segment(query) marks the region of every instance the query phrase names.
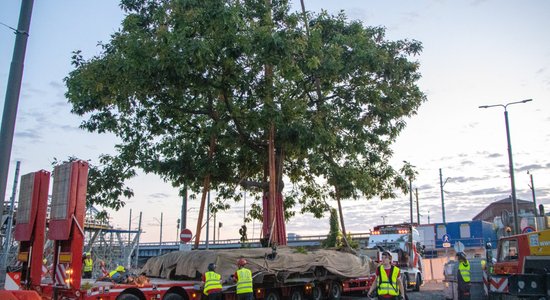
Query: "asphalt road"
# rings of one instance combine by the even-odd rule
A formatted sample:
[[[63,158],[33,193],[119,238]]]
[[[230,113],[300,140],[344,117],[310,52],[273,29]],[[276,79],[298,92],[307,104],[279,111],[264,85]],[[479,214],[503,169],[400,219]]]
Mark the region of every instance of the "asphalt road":
[[[445,300],[444,293],[444,283],[428,282],[421,286],[420,292],[415,292],[409,291],[408,296],[409,300]],[[369,298],[365,296],[344,296],[341,300],[368,300]]]

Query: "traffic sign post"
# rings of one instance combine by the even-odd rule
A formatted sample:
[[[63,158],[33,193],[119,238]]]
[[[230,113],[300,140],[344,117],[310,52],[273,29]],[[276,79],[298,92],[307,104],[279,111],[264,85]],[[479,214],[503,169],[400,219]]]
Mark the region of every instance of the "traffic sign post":
[[[447,257],[447,261],[449,261],[448,252],[448,248],[452,247],[451,246],[451,242],[450,235],[448,234],[444,234],[442,237],[442,244],[445,249],[445,256]]]
[[[442,243],[443,241],[442,246],[445,248],[449,248],[451,247],[451,243],[450,236],[448,234],[444,234],[442,237]]]
[[[191,230],[186,228],[187,229],[183,229],[180,234],[180,239],[182,243],[186,243],[190,242],[192,238],[192,234]]]

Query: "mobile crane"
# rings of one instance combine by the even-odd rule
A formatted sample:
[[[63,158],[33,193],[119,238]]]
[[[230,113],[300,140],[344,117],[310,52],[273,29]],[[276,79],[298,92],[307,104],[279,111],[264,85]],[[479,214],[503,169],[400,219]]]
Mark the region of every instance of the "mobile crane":
[[[488,279],[489,291],[489,295],[491,299],[498,299],[502,298],[511,299],[517,299],[525,297],[533,297],[537,299],[546,299],[550,298],[550,229],[532,232],[509,236],[501,238],[498,244],[496,261],[493,265]],[[488,247],[487,256],[488,263],[492,260],[490,247]]]

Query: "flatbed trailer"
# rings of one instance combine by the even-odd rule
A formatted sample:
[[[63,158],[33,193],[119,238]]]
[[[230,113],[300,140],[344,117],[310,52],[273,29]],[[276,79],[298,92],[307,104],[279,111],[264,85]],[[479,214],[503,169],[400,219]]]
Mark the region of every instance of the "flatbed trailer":
[[[201,293],[199,287],[200,282],[186,281],[179,281],[155,279],[146,284],[141,285],[131,284],[120,284],[83,279],[81,288],[77,289],[68,289],[58,288],[50,284],[42,285],[40,294],[43,299],[58,299],[93,300],[136,300],[155,299],[178,300],[194,300],[201,299]]]
[[[0,299],[23,299],[92,300],[195,300],[204,298],[201,288],[201,281],[197,280],[194,273],[183,280],[163,279],[152,277],[145,283],[120,284],[81,278],[82,272],[81,254],[84,246],[84,235],[83,228],[86,197],[88,164],[84,161],[75,161],[56,167],[54,171],[54,180],[48,239],[54,242],[54,255],[51,278],[49,282],[43,280],[43,244],[45,239],[47,200],[50,176],[49,172],[43,171],[27,174],[21,181],[18,215],[15,230],[15,239],[20,242],[18,261],[21,266],[20,271],[10,273],[8,277],[17,281],[12,290],[0,290]],[[324,254],[316,256],[320,261],[306,272],[296,272],[285,269],[260,271],[254,274],[254,299],[278,300],[282,298],[294,300],[320,300],[324,299],[335,300],[340,298],[343,292],[368,290],[371,277],[351,279],[349,275],[336,275],[328,272],[326,267],[330,260],[339,262],[345,254],[333,253],[331,258]],[[223,284],[223,300],[236,300],[235,285]],[[346,271],[356,267],[353,263],[335,263]],[[231,269],[227,265],[225,270]]]

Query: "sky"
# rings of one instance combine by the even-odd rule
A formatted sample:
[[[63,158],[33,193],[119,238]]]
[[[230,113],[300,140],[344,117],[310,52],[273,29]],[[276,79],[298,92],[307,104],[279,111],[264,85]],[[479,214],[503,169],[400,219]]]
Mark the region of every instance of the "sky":
[[[334,15],[342,9],[351,20],[361,20],[365,25],[386,27],[386,37],[391,40],[414,39],[423,42],[423,51],[417,58],[422,76],[418,85],[428,98],[415,116],[407,120],[407,126],[393,146],[394,153],[392,164],[398,169],[404,160],[410,162],[419,173],[412,187],[418,190],[421,223],[442,222],[439,168],[444,173],[446,222],[469,220],[494,201],[509,197],[510,185],[504,112],[501,107],[480,110],[481,105],[502,104],[527,99],[534,101],[508,107],[517,194],[517,199],[532,200],[528,170],[533,176],[537,202],[550,210],[550,34],[550,1],[512,1],[502,0],[444,1],[369,0],[321,1],[305,0],[306,10],[319,12],[323,9]],[[108,42],[110,35],[118,30],[124,15],[114,0],[56,0],[52,1],[35,1],[28,42],[6,194],[6,201],[11,196],[16,161],[21,161],[21,175],[43,169],[51,171],[54,158],[63,159],[74,156],[96,163],[101,153],[113,153],[117,140],[113,135],[89,133],[77,128],[82,120],[69,112],[71,108],[64,96],[65,88],[63,80],[72,69],[70,64],[72,51],[81,50],[86,59],[99,53],[98,41]],[[111,223],[117,227],[128,228],[130,208],[132,212],[132,228],[137,227],[137,214],[142,211],[144,232],[142,241],[155,242],[160,240],[160,218],[163,213],[163,241],[175,241],[178,237],[177,220],[180,212],[181,200],[176,189],[156,176],[141,174],[128,183],[136,194],[121,211],[111,213]],[[364,199],[343,202],[346,230],[355,233],[367,232],[377,224],[409,221],[409,196],[400,194],[395,200]],[[15,38],[12,30],[0,23],[0,106],[3,110],[7,82]],[[218,214],[216,223],[221,222],[218,239],[238,238],[238,229],[243,221],[243,213],[251,204],[250,196],[246,207],[240,202],[224,214]],[[315,219],[310,215],[298,215],[287,223],[287,231],[301,235],[327,235],[329,228],[329,218]],[[16,29],[21,0],[0,1],[0,22]],[[189,202],[188,227],[195,232],[199,200]],[[258,238],[261,224],[257,222],[248,225],[249,238]],[[300,9],[300,0],[291,0],[294,9]]]

